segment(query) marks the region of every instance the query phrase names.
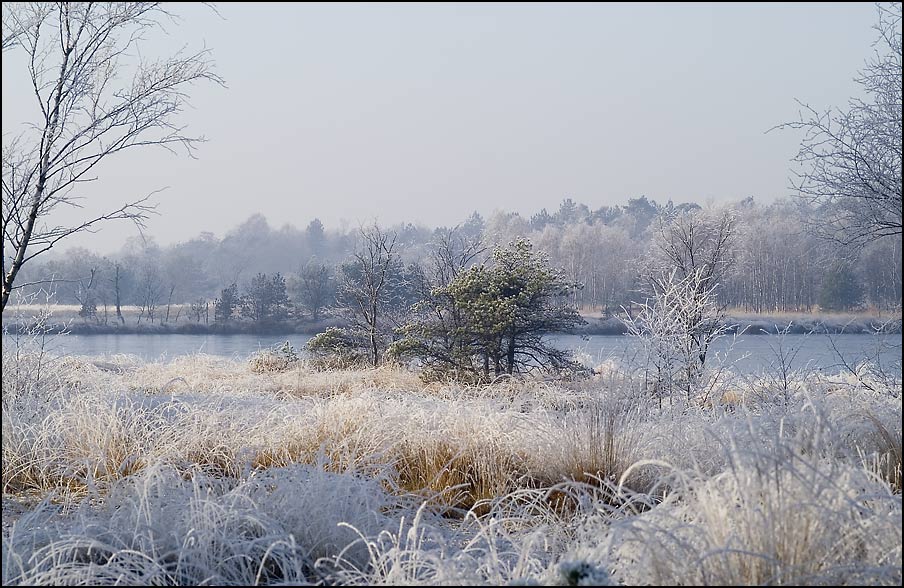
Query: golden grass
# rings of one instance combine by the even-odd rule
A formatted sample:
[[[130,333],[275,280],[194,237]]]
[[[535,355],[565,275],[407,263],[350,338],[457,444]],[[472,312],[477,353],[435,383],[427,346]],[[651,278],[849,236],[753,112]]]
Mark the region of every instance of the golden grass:
[[[869,464],[874,472],[888,483],[895,493],[902,492],[902,432],[900,428],[895,431],[890,429],[873,414],[869,413],[865,416],[873,428],[877,442],[878,450]]]
[[[440,440],[435,440],[427,444],[407,444],[394,448],[396,455],[394,460],[399,489],[416,495],[443,510],[464,512],[473,509],[476,505],[506,494],[518,488],[518,484],[525,474],[525,458],[495,445],[477,445],[459,446]],[[485,503],[475,511],[479,514],[487,508]]]
[[[64,324],[70,322],[86,322],[79,314],[81,306],[77,304],[9,304],[3,311],[4,319],[20,317],[24,320],[45,313],[51,313],[51,322],[57,324]],[[170,324],[181,324],[195,321],[189,318],[190,304],[171,304],[170,309]],[[130,324],[134,324],[141,313],[141,307],[133,305],[122,305],[121,310],[125,321]],[[107,322],[111,324],[119,323],[114,305],[108,305],[107,310]],[[155,323],[159,323],[166,312],[166,304],[157,307],[155,318]],[[99,318],[103,319],[103,307],[101,306],[97,309]],[[142,325],[147,320],[143,318]],[[211,315],[214,310],[211,306]],[[180,317],[177,322],[176,316]]]
[[[442,578],[481,583],[458,572],[476,570],[478,559],[451,561],[468,544],[466,558],[501,548],[503,574],[479,576],[484,584],[539,578],[559,557],[599,554],[601,570],[614,569],[618,581],[630,584],[779,583],[812,578],[829,581],[895,577],[900,554],[901,428],[900,397],[857,390],[855,382],[808,377],[788,404],[756,393],[741,380],[724,389],[721,402],[660,407],[628,379],[605,374],[580,382],[504,381],[487,387],[422,383],[416,374],[389,366],[374,370],[313,371],[302,362],[282,372],[256,373],[250,363],[196,355],[167,363],[139,363],[131,357],[107,358],[102,365],[86,357],[52,363],[41,380],[28,380],[28,390],[16,392],[4,377],[2,490],[30,500],[52,495],[88,520],[119,496],[153,496],[162,538],[172,523],[172,508],[200,517],[187,522],[176,547],[150,542],[150,553],[195,549],[217,571],[223,563],[209,548],[186,540],[207,527],[212,537],[240,538],[246,524],[273,523],[274,535],[261,544],[289,550],[295,541],[313,551],[301,554],[333,557],[360,536],[360,584],[415,582],[430,577],[434,566],[451,566]],[[528,570],[504,567],[534,549],[543,555]],[[115,533],[127,527],[115,507],[106,514]],[[858,565],[864,576],[846,575],[845,566]],[[234,513],[236,527],[224,526],[222,517]],[[421,548],[438,550],[419,560]],[[159,491],[147,491],[147,484],[159,483]],[[479,528],[479,539],[465,534]]]
[[[56,364],[58,377],[50,379],[63,391],[64,403],[40,421],[14,422],[15,412],[4,410],[3,483],[4,492],[63,490],[70,493],[89,485],[104,486],[160,461],[225,477],[294,464],[322,464],[330,471],[388,471],[396,492],[419,496],[452,513],[519,489],[549,487],[568,481],[601,487],[600,481],[618,482],[635,461],[665,456],[675,448],[665,447],[643,406],[600,388],[610,381],[602,378],[567,385],[538,381],[504,381],[485,388],[421,382],[417,374],[393,366],[325,372],[313,370],[302,362],[284,371],[258,374],[249,364],[207,356],[182,357],[168,363],[142,363],[125,356],[106,359],[103,367],[86,358],[70,358]],[[875,436],[883,445],[875,470],[900,492],[901,483],[901,435],[876,426]],[[721,404],[740,410],[751,396],[740,388],[725,393]],[[652,481],[637,468],[625,482],[632,490],[645,491]]]

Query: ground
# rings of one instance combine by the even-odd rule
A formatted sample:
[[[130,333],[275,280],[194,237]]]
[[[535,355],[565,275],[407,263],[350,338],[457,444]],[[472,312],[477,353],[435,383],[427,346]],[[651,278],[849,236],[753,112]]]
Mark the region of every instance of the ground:
[[[49,359],[3,349],[3,584],[349,584],[783,584],[836,583],[901,584],[901,377],[869,381],[813,375],[797,379],[786,397],[767,378],[721,379],[695,397],[653,397],[635,373],[616,365],[601,366],[593,377],[576,381],[507,380],[485,388],[421,382],[417,374],[398,368],[318,372],[301,362],[260,373],[264,365],[200,355],[151,364],[131,357]]]

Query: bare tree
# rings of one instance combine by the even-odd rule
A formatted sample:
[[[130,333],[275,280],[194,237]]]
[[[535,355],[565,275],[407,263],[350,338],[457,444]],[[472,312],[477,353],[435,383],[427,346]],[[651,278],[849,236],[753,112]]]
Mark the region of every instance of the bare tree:
[[[161,274],[155,260],[144,258],[137,272],[138,276],[135,291],[139,308],[139,315],[137,319],[138,325],[144,317],[153,324],[156,317],[156,312],[165,290],[161,280]]]
[[[432,275],[426,283],[433,287],[444,287],[452,283],[458,274],[470,267],[487,249],[480,236],[466,234],[459,225],[450,229],[441,231],[435,241],[430,253],[430,270]]]
[[[203,298],[199,298],[189,304],[189,316],[194,318],[195,322],[200,323],[202,316],[205,317],[205,323],[207,323],[206,318],[209,306],[208,301]]]
[[[377,224],[360,228],[360,235],[351,263],[343,265],[338,297],[352,313],[356,328],[364,332],[367,343],[370,362],[374,366],[380,365],[381,349],[386,346],[381,329],[381,315],[388,303],[387,299],[391,289],[391,273],[399,263],[398,256],[394,251],[396,244],[396,235],[384,232]]]
[[[97,321],[97,309],[93,289],[95,285],[97,272],[97,267],[89,267],[90,275],[87,279],[87,285],[84,280],[78,280],[76,291],[76,298],[80,306],[79,315],[86,321],[90,318]]]
[[[114,264],[113,271],[113,277],[109,279],[113,287],[114,302],[117,316],[120,321],[124,326],[125,320],[122,314],[121,308],[123,275],[124,273],[121,264],[117,262]]]
[[[652,242],[650,280],[655,292],[657,287],[656,282],[668,276],[674,269],[679,280],[699,272],[701,277],[700,288],[710,286],[723,280],[734,261],[733,250],[736,239],[737,216],[730,210],[700,210],[660,216]]]
[[[23,51],[27,66],[27,85],[32,88],[40,116],[26,126],[26,130],[7,141],[5,128],[2,152],[2,274],[2,308],[6,306],[12,289],[24,286],[15,280],[23,265],[75,233],[95,230],[102,221],[124,219],[141,226],[153,208],[149,195],[70,225],[53,224],[53,213],[61,206],[79,206],[81,185],[97,178],[98,165],[109,156],[135,147],[158,146],[171,150],[180,145],[191,155],[194,145],[202,139],[187,136],[174,120],[188,101],[187,88],[196,81],[223,82],[213,71],[208,50],[150,61],[139,58],[136,63],[129,63],[144,35],[173,17],[158,3],[3,3],[2,31],[3,51]]]
[[[843,245],[861,245],[879,238],[889,236],[901,238],[902,230],[902,73],[901,3],[895,3],[888,6],[878,5],[879,21],[875,27],[879,34],[874,56],[855,79],[868,98],[850,100],[846,110],[838,109],[821,112],[803,103],[800,120],[775,127],[804,130],[804,137],[794,161],[803,167],[791,184],[798,196],[817,205],[823,214],[810,227],[819,235]]]

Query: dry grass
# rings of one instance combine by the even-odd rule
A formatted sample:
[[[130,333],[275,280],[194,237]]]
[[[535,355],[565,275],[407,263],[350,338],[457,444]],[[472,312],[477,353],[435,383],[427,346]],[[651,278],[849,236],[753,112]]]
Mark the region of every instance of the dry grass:
[[[630,560],[633,566],[625,578],[629,583],[732,585],[880,584],[901,580],[901,499],[869,479],[863,470],[802,453],[794,439],[779,440],[771,451],[763,451],[747,440],[746,447],[733,447],[731,467],[714,476],[693,472],[683,472],[672,479],[672,490],[661,505],[619,526],[613,543],[614,557]],[[853,560],[872,563],[851,566]]]
[[[525,474],[525,466],[523,457],[511,453],[504,448],[490,444],[459,446],[438,439],[430,444],[405,445],[394,447],[394,462],[399,490],[413,494],[435,505],[443,512],[460,516],[473,509],[478,514],[484,514],[487,510],[486,502],[514,491]]]
[[[95,320],[85,321],[79,314],[81,305],[53,304],[45,304],[10,304],[3,311],[4,318],[20,317],[25,323],[30,317],[37,316],[43,313],[52,313],[52,324],[86,323],[93,324]],[[170,320],[168,324],[175,325],[195,322],[189,315],[190,304],[172,304],[170,308]],[[125,305],[120,308],[127,324],[136,324],[141,313],[140,307],[132,305]],[[119,323],[115,309],[113,305],[107,307],[107,322],[111,324]],[[155,324],[159,324],[166,313],[166,304],[157,307],[155,317]],[[103,322],[103,308],[102,306],[97,309],[98,319]],[[141,324],[149,323],[145,317]],[[212,321],[213,309],[212,304],[210,310]]]
[[[567,444],[563,462],[570,479],[585,482],[596,479],[621,480],[628,468],[642,455],[642,437],[630,429],[637,420],[628,407],[622,406],[618,402],[608,403],[596,402],[574,416],[570,423],[572,435],[571,442]]]
[[[12,523],[4,520],[4,583],[296,583],[381,584],[559,582],[564,578],[607,578],[626,583],[900,583],[901,396],[862,389],[855,380],[812,378],[800,382],[788,404],[755,392],[759,384],[732,383],[732,402],[665,406],[639,396],[629,376],[609,373],[584,382],[505,381],[487,388],[421,383],[416,374],[393,368],[318,372],[300,362],[283,371],[257,373],[250,364],[205,356],[182,357],[168,363],[145,363],[129,357],[75,358],[45,364],[40,378],[31,377],[32,359],[4,357],[2,482],[4,493],[52,498],[66,510],[43,503],[21,509],[10,499]],[[7,378],[7,368],[20,368],[23,377]]]
[[[867,461],[868,466],[890,485],[893,490],[899,494],[902,490],[902,431],[900,418],[893,424],[882,422],[875,414],[869,413],[866,416],[868,422],[872,425],[875,433],[876,449]]]

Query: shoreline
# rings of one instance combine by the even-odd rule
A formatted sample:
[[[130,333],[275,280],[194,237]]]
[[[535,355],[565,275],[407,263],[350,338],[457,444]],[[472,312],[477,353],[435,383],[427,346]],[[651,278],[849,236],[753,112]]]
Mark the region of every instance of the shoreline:
[[[829,315],[820,315],[789,317],[778,317],[774,315],[753,315],[733,316],[729,315],[725,321],[729,326],[728,334],[766,335],[775,334],[787,327],[788,334],[860,334],[869,335],[878,332],[889,334],[900,334],[902,330],[901,318],[886,319],[876,316],[867,316],[854,318]],[[588,324],[575,330],[570,334],[591,335],[626,335],[626,328],[619,318],[597,319],[587,318]]]
[[[197,323],[128,325],[114,324],[95,324],[72,321],[68,324],[55,323],[45,327],[45,332],[52,334],[66,332],[76,335],[289,335],[297,334],[315,335],[331,327],[342,327],[344,322],[334,319],[293,323],[257,324],[237,322],[222,324],[209,324]],[[885,319],[877,316],[851,317],[824,315],[780,317],[772,315],[728,316],[729,334],[742,333],[749,335],[775,334],[786,327],[789,334],[825,333],[830,334],[874,334],[878,332],[893,334],[902,334],[901,318]],[[563,334],[597,336],[622,336],[626,334],[625,324],[619,319],[614,317],[605,318],[585,317],[587,324]],[[12,332],[26,333],[32,325],[17,322],[2,326]]]

